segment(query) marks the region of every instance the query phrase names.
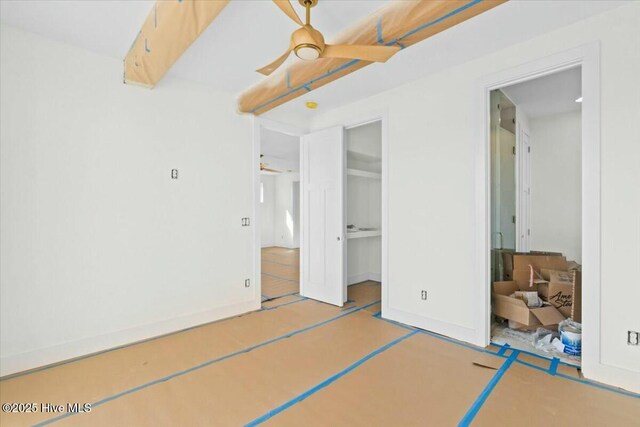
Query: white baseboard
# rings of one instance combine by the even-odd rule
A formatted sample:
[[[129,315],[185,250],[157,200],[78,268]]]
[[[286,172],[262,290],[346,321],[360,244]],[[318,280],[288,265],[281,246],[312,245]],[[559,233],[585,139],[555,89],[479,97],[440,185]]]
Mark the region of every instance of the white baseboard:
[[[260,299],[234,304],[155,323],[57,345],[24,353],[6,356],[0,359],[0,377],[87,355],[123,346],[200,325],[246,313],[260,308]]]
[[[375,273],[367,272],[369,273],[364,273],[356,275],[350,276],[349,276],[347,280],[348,282],[348,286],[370,280],[373,281],[381,282],[381,274],[379,273]]]
[[[640,394],[640,372],[628,370],[613,366],[600,363],[588,364],[582,364],[582,372],[585,378],[607,384]]]
[[[481,347],[485,347],[484,343],[479,342],[476,329],[466,327],[418,315],[397,309],[391,308],[383,297],[382,312],[381,314],[383,318],[387,319],[429,331]]]

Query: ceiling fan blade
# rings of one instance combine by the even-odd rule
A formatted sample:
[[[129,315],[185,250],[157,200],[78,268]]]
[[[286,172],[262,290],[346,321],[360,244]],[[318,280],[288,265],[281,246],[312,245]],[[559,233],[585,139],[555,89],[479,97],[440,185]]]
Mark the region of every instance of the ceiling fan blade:
[[[289,0],[273,0],[276,5],[289,17],[300,26],[304,25],[300,18],[291,4]]]
[[[392,56],[400,50],[400,46],[384,46],[362,45],[326,45],[321,55],[322,58],[334,58],[357,59],[374,62],[385,62]]]
[[[292,46],[290,46],[284,54],[271,63],[255,71],[267,76],[274,72],[278,68],[282,65],[289,56],[292,50]]]

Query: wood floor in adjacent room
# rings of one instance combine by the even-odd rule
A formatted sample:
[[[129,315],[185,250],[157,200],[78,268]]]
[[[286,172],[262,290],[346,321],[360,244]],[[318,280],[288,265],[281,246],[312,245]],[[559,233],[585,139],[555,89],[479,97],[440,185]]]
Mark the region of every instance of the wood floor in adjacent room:
[[[289,296],[299,292],[300,262],[299,248],[292,249],[279,247],[267,247],[262,249],[261,254],[261,271],[262,293],[262,300],[264,301],[285,296]]]
[[[640,396],[585,381],[575,368],[498,346],[482,349],[380,319],[380,283],[366,282],[349,287],[349,305],[337,307],[300,297],[295,289],[279,297],[272,294],[259,311],[23,374],[3,378],[0,384],[1,402],[72,403],[92,403],[90,413],[34,413],[1,413],[0,423],[3,427],[18,425],[157,426],[235,426],[264,424],[282,426],[404,426],[507,425],[550,426],[554,425],[637,426],[640,415]],[[285,266],[289,263],[277,251],[267,252],[272,260]]]

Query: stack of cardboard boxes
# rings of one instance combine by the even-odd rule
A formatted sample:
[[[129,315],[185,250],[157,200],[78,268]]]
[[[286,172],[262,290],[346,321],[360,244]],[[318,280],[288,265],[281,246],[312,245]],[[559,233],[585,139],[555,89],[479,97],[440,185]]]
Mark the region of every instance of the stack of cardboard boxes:
[[[519,253],[515,252],[503,252],[502,257],[504,281],[493,282],[492,301],[493,313],[498,316],[509,320],[509,327],[517,329],[533,330],[543,326],[548,329],[556,329],[558,324],[568,317],[581,323],[581,274],[580,267],[577,263],[568,261],[561,253],[538,252]],[[529,307],[525,301],[514,296],[517,291],[536,292],[544,303],[541,307]]]

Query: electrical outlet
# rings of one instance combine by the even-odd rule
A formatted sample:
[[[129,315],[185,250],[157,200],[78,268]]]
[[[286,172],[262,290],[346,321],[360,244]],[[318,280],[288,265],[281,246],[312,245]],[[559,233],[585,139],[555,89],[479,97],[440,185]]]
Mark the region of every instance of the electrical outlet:
[[[171,172],[171,179],[178,179],[178,169],[172,169]]]
[[[421,299],[426,301],[427,299],[427,292],[426,290],[422,290],[421,293]]]
[[[634,331],[628,331],[628,345],[632,345],[637,346],[640,344],[640,332]]]
[[[250,218],[248,217],[243,217],[241,220],[241,224],[243,227],[248,226],[250,226]]]
[[[246,288],[250,287],[250,279],[246,279],[245,282],[245,287],[248,287]]]

